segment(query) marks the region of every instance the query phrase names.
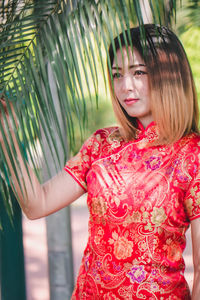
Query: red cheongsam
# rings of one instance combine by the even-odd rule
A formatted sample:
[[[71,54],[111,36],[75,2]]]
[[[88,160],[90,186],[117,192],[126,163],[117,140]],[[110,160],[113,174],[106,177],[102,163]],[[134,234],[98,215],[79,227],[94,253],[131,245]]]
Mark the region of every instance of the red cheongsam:
[[[125,142],[118,133],[118,127],[107,128],[96,131],[84,144],[78,154],[67,163],[65,169],[88,193],[87,202],[90,214],[89,221],[89,236],[72,299],[83,300],[90,299],[115,300],[122,299],[129,300],[141,299],[158,300],[187,300],[191,298],[188,286],[184,277],[185,264],[182,255],[186,243],[185,234],[191,220],[200,217],[200,137],[195,134],[191,134],[170,145],[146,147],[148,143],[158,138],[158,129],[153,122],[144,130],[141,125],[136,140]]]

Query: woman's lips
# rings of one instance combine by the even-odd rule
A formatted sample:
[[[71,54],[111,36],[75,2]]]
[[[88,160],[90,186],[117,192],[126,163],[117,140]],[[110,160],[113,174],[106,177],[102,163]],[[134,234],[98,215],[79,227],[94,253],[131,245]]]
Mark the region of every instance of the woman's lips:
[[[130,105],[135,103],[140,100],[137,98],[128,98],[124,100],[125,104]]]

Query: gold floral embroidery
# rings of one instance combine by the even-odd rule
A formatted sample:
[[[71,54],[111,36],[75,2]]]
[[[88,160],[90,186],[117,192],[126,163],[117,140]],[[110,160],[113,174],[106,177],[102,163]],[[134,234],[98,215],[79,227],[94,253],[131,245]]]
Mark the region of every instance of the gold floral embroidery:
[[[145,192],[141,190],[137,191],[136,192],[134,185],[132,188],[132,196],[134,203],[134,204],[138,205],[142,205],[141,204],[145,198]]]
[[[119,237],[119,238],[114,244],[114,254],[117,259],[126,259],[126,258],[131,256],[132,255],[133,247],[133,243],[132,241],[128,241],[127,239],[123,237]]]
[[[98,227],[97,233],[96,234],[94,238],[94,241],[96,245],[99,245],[101,242],[104,235],[104,231],[102,227]]]
[[[182,257],[182,251],[180,245],[179,246],[178,242],[171,242],[173,243],[169,243],[171,244],[167,246],[167,257],[170,261],[174,262],[179,261]]]
[[[199,207],[200,203],[200,192],[197,186],[194,187],[190,189],[192,190],[190,192],[193,197],[195,197],[196,201],[196,205],[198,205]],[[192,208],[191,206],[190,208]]]
[[[112,234],[112,238],[114,239],[109,239],[109,243],[112,244],[114,244],[114,254],[116,258],[120,260],[121,259],[126,259],[126,258],[131,256],[133,251],[133,242],[128,240],[127,238],[123,237],[119,237],[119,235],[114,231]]]
[[[99,143],[98,142],[94,142],[93,146],[92,151],[93,154],[97,154],[99,150]]]
[[[89,155],[86,153],[88,153],[87,150],[83,150],[82,154],[83,152],[83,154],[82,158],[84,162],[88,162],[90,159]]]
[[[141,241],[138,243],[138,249],[143,252],[146,251],[147,247],[147,244],[145,240]]]
[[[193,187],[195,188],[191,188],[191,192],[190,190],[192,196],[195,196],[197,190],[197,186]]]
[[[103,216],[105,213],[107,209],[107,205],[103,197],[98,197],[100,198],[93,198],[92,201],[92,213],[97,214],[95,215]]]
[[[113,184],[106,192],[105,190],[105,195],[108,200],[109,198],[109,201],[112,205],[113,203],[118,207],[119,207],[122,200],[125,200],[127,197],[125,192],[125,188],[121,186],[116,186]],[[110,193],[112,190],[112,194]]]
[[[199,207],[200,205],[200,195],[196,200],[196,203]]]
[[[133,215],[128,215],[125,220],[123,224],[125,226],[127,226],[131,224],[132,223],[137,223],[141,221],[141,213],[139,211],[135,211],[131,214]]]
[[[112,148],[116,148],[120,146],[122,141],[123,141],[123,139],[120,133],[120,132],[119,128],[116,127],[109,135],[107,139],[107,143],[108,141],[109,145],[110,143]]]
[[[167,217],[163,208],[154,207],[153,210],[153,212],[151,212],[152,217],[151,218],[152,223],[156,225],[156,226],[160,226],[165,221]]]
[[[146,222],[148,220],[149,216],[149,212],[145,211],[144,213],[143,211],[143,222]]]
[[[156,282],[152,282],[150,286],[152,291],[155,292],[159,291],[159,286]]]
[[[150,222],[149,221],[145,227],[145,230],[152,231],[153,231],[153,230],[152,226]]]

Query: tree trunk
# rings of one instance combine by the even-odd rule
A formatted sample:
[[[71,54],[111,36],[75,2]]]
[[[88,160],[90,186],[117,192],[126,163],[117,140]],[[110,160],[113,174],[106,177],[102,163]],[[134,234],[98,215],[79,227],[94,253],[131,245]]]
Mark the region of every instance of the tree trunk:
[[[73,273],[72,245],[71,240],[71,228],[70,211],[70,207],[66,207],[58,212],[47,217],[46,220],[47,228],[48,250],[49,269],[50,289],[50,300],[57,300],[70,299],[73,289],[73,282],[74,278]],[[51,177],[58,173],[60,167],[59,165],[55,166],[55,164],[51,154],[50,149],[46,141],[46,139],[43,134],[42,141],[48,162],[48,166],[51,174],[48,173],[46,166],[42,167],[42,175],[43,181],[47,181]],[[52,72],[49,64],[48,69],[49,81],[54,101],[58,119],[60,122],[60,128],[62,128],[62,133],[64,137],[67,137],[65,124],[62,123],[61,110],[58,98],[55,84]],[[65,164],[64,157],[65,157],[59,138],[56,134],[56,128],[54,129],[54,125],[52,124],[55,133],[55,138],[57,145],[57,149],[59,149],[59,157],[61,162],[63,162],[62,168]],[[66,145],[67,148],[67,142]]]

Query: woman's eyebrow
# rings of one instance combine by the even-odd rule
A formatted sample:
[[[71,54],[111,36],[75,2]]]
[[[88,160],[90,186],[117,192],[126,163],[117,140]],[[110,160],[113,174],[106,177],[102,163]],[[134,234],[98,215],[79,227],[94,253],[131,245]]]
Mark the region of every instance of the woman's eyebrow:
[[[130,64],[129,69],[138,67],[143,66],[141,67],[146,67],[146,65],[144,64],[134,64],[136,65],[131,65]],[[112,69],[115,70],[122,70],[122,68],[121,67],[113,66],[112,65]]]
[[[113,66],[112,65],[112,69],[115,70],[122,70],[122,68],[121,67]]]
[[[134,65],[130,65],[129,68],[133,68],[142,66],[145,67],[147,66],[144,64],[136,64]]]

